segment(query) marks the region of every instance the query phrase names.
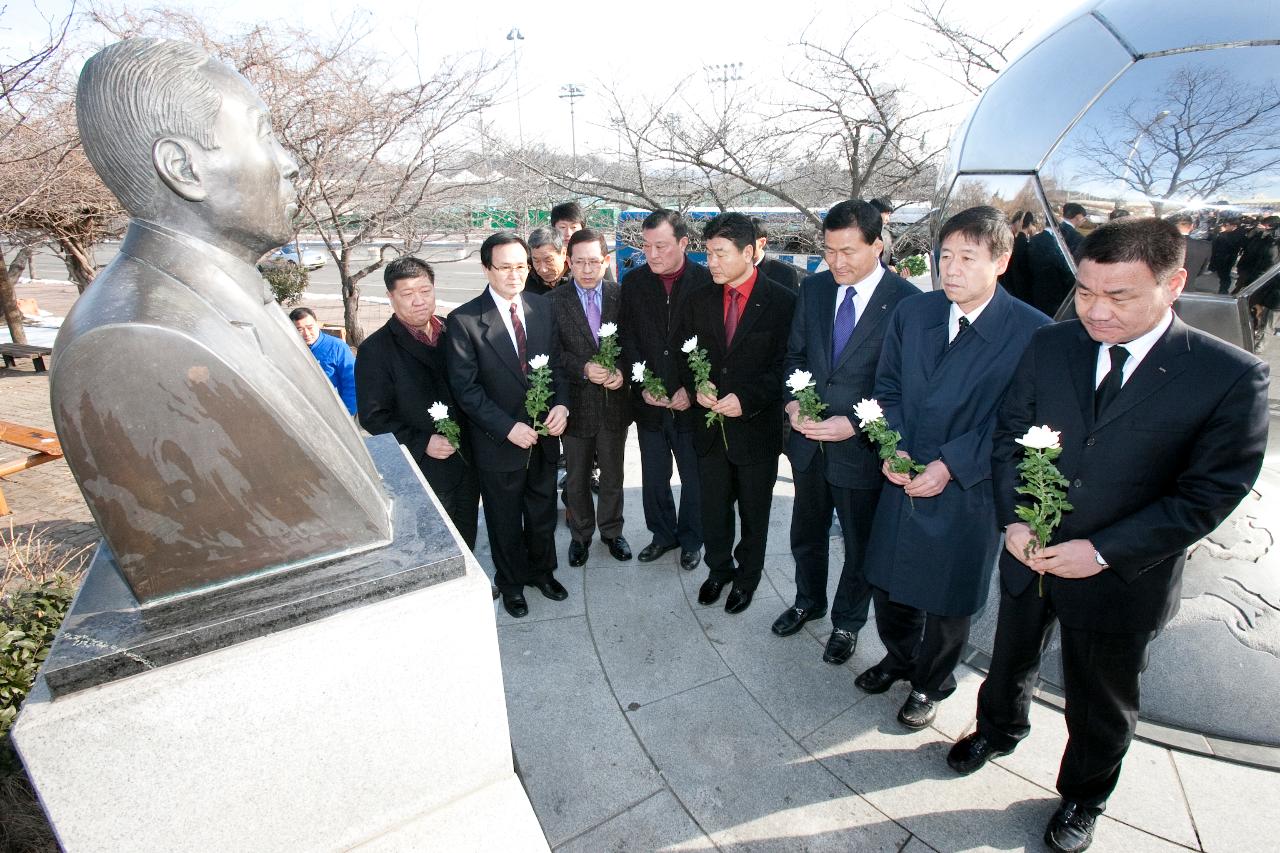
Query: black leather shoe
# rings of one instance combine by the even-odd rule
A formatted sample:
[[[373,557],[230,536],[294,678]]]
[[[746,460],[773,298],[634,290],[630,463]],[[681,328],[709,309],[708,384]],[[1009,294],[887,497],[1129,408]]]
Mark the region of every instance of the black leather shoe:
[[[681,568],[687,571],[691,571],[697,568],[701,560],[701,548],[690,550],[681,550],[680,562]]]
[[[823,661],[835,665],[842,665],[850,658],[856,649],[857,639],[856,635],[846,630],[837,628],[832,631],[828,639],[823,656]]]
[[[657,559],[666,553],[678,547],[676,544],[668,545],[659,545],[656,540],[651,542],[646,546],[642,550],[638,556],[639,562],[651,562]]]
[[[1077,853],[1085,850],[1091,845],[1097,816],[1100,810],[1074,802],[1064,800],[1049,822],[1044,838],[1046,845],[1056,853]]]
[[[784,612],[776,619],[771,628],[772,632],[781,637],[790,636],[798,632],[807,621],[822,618],[827,612],[826,608],[802,608],[793,606]]]
[[[533,584],[545,597],[554,601],[560,601],[565,600],[568,596],[567,590],[553,577],[548,577],[546,580]]]
[[[589,547],[588,543],[581,542],[574,540],[570,542],[568,554],[568,559],[570,567],[579,567],[584,565],[587,561]]]
[[[731,615],[735,615],[744,611],[750,606],[753,596],[754,591],[741,591],[735,587],[730,592],[726,599],[725,611]]]
[[[513,593],[511,594],[502,594],[502,599],[503,605],[508,614],[514,618],[521,618],[527,615],[528,611],[527,601],[522,593]]]
[[[855,686],[868,694],[879,694],[888,690],[900,677],[890,674],[878,664],[860,674],[855,680]]]
[[[699,590],[698,599],[699,604],[706,605],[714,604],[718,600],[725,585],[725,582],[719,582],[709,578],[701,586]]]
[[[628,542],[622,535],[610,540],[603,540],[608,547],[609,552],[614,559],[621,561],[627,561],[633,558],[632,552]]]
[[[897,717],[900,723],[910,729],[923,729],[932,723],[936,716],[937,710],[937,704],[924,693],[912,690],[909,694]]]
[[[960,775],[967,775],[977,770],[992,758],[1006,755],[1012,752],[1012,748],[1000,750],[989,738],[975,731],[954,744],[947,756],[947,764]]]

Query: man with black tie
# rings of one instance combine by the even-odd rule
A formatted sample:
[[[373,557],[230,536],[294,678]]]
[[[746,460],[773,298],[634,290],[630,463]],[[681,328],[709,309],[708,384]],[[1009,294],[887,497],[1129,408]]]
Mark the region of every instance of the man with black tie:
[[[682,372],[684,388],[695,400],[695,438],[702,498],[702,515],[709,577],[701,586],[697,601],[705,606],[717,602],[725,584],[733,583],[724,608],[734,615],[748,608],[763,571],[772,494],[776,479],[783,429],[783,366],[795,299],[785,287],[759,275],[755,266],[756,232],[749,218],[740,213],[724,213],[709,221],[704,230],[709,269],[716,286],[701,289],[689,297],[681,328],[681,339],[696,339],[697,347],[706,350],[710,369],[709,385],[699,388],[686,360]],[[734,547],[736,503],[741,530],[738,546]],[[721,416],[720,423],[707,423],[708,412]]]
[[[661,208],[649,214],[641,224],[646,263],[628,273],[622,286],[621,343],[626,375],[630,376],[632,364],[641,362],[661,380],[669,396],[654,398],[638,383],[630,384],[641,459],[643,511],[652,539],[638,554],[639,562],[650,562],[679,547],[681,568],[692,571],[700,563],[703,539],[697,458],[693,440],[694,430],[701,427],[691,409],[691,399],[681,384],[680,375],[684,361],[678,327],[689,295],[713,283],[708,269],[687,257],[688,227],[678,212]],[[678,512],[672,490],[673,460],[681,482]]]
[[[599,352],[601,327],[605,324],[617,325],[621,300],[619,284],[602,281],[608,258],[606,237],[593,229],[581,229],[570,237],[568,250],[572,272],[571,283],[554,290],[549,298],[556,314],[558,355],[569,384],[571,417],[563,438],[567,471],[565,494],[572,537],[569,549],[569,564],[576,567],[586,563],[591,540],[598,527],[603,542],[615,560],[631,560],[632,552],[623,534],[623,456],[630,416],[630,399],[623,387],[622,363],[610,371],[592,361]],[[594,460],[600,462],[599,511],[592,501],[591,477]]]
[[[1005,527],[1005,552],[1000,556],[1001,594],[991,667],[978,696],[977,730],[953,746],[947,761],[958,773],[972,773],[993,757],[1009,753],[1029,732],[1029,707],[1042,652],[1055,621],[1060,622],[1068,739],[1056,785],[1063,801],[1047,826],[1045,841],[1055,851],[1082,851],[1091,844],[1095,822],[1117,782],[1139,709],[1139,677],[1146,665],[1148,645],[1177,610],[1186,549],[1218,526],[1246,495],[1262,467],[1268,423],[1266,365],[1256,357],[1182,323],[1170,308],[1185,287],[1184,240],[1172,224],[1149,218],[1110,221],[1087,237],[1080,248],[1075,306],[1080,319],[1039,329],[1024,355],[1000,409],[993,445],[993,472],[998,522]],[[1062,453],[1056,464],[1068,482],[1067,499],[1073,506],[1044,550],[1033,550],[1031,530],[1016,514],[1022,448],[1014,442],[1035,424],[1061,432]]]
[[[904,436],[899,450],[926,467],[914,476],[882,467],[887,482],[877,507],[866,555],[866,577],[873,587],[877,630],[887,652],[881,661],[858,676],[854,684],[868,693],[882,693],[900,678],[911,686],[897,719],[906,728],[921,729],[933,722],[938,704],[957,689],[953,674],[969,635],[971,616],[985,605],[999,541],[991,483],[991,444],[997,409],[1022,354],[1037,329],[1051,322],[1045,315],[1005,292],[996,280],[1011,258],[1012,238],[1005,215],[994,207],[977,205],[948,218],[938,233],[938,276],[943,289],[914,296],[901,302],[888,323],[874,391],[889,426]]]
[[[497,232],[485,240],[479,254],[489,286],[483,293],[451,312],[447,321],[447,369],[455,399],[471,423],[470,434],[498,587],[508,614],[519,619],[529,612],[522,588],[530,584],[551,600],[564,600],[568,593],[553,575],[557,563],[554,547],[556,462],[559,456],[559,437],[568,422],[567,389],[556,355],[556,326],[552,307],[543,297],[522,294],[529,269],[529,252],[526,243],[512,232]],[[548,434],[542,438],[531,424],[525,409],[531,358],[549,355],[553,381],[549,410],[541,418]]]
[[[888,317],[899,301],[920,291],[880,264],[883,220],[878,209],[866,201],[850,200],[833,205],[823,221],[824,256],[829,270],[808,277],[801,286],[789,337],[784,376],[796,370],[811,372],[819,395],[828,407],[821,422],[800,419],[798,402],[791,398],[785,408],[792,427],[787,447],[796,489],[789,536],[796,565],[796,596],[793,606],[780,614],[771,631],[781,637],[796,634],[807,621],[822,618],[828,612],[827,585],[832,512],[839,516],[845,555],[831,614],[833,628],[822,659],[840,665],[854,653],[857,634],[867,620],[872,591],[864,576],[863,557],[883,482],[878,454],[872,445],[856,434],[853,406],[871,395]]]
[[[757,231],[756,250],[756,267],[764,276],[784,286],[794,294],[799,292],[800,277],[798,268],[791,264],[767,256],[768,233],[764,222],[758,217],[753,217],[752,222]]]

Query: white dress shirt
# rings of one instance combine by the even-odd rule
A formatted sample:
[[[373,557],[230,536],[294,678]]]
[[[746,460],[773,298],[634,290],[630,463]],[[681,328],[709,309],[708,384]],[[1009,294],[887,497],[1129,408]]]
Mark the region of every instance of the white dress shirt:
[[[1171,324],[1173,319],[1172,309],[1168,309],[1164,318],[1150,331],[1129,342],[1121,344],[1129,354],[1122,370],[1122,385],[1128,381],[1134,371]],[[1101,384],[1111,369],[1110,345],[1099,344],[1095,372],[1095,389]]]
[[[853,287],[854,291],[853,303],[855,312],[855,327],[862,317],[873,293],[884,275],[885,269],[877,263],[872,273],[852,285],[837,285],[835,308],[837,314],[849,288]]]
[[[516,352],[519,353],[519,347],[516,339],[514,327],[511,320],[510,305],[515,304],[521,323],[525,330],[527,342],[528,327],[522,301],[518,296],[513,300],[506,299],[496,293],[492,287],[487,287],[488,291],[496,306]],[[531,357],[538,354],[530,352],[527,356]]]
[[[959,332],[959,322],[961,317],[965,317],[971,325],[975,322],[994,297],[994,291],[992,296],[976,308],[967,313],[962,312],[958,305],[953,302],[950,306],[948,322],[948,342],[954,341]]]

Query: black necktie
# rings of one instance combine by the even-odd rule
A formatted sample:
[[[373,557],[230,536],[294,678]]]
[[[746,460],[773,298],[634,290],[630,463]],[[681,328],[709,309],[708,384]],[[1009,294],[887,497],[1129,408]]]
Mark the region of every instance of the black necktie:
[[[1123,346],[1115,345],[1109,348],[1111,366],[1109,371],[1095,391],[1094,406],[1095,418],[1099,417],[1106,408],[1120,393],[1123,385],[1123,367],[1129,356],[1128,352]]]
[[[958,330],[955,336],[948,345],[948,347],[954,346],[959,340],[964,333],[971,326],[969,319],[964,316],[960,316],[958,323]]]

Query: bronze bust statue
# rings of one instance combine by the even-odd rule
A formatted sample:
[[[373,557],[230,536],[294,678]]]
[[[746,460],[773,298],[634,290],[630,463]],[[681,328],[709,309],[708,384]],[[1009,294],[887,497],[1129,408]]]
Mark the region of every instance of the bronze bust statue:
[[[259,256],[291,238],[296,165],[274,137],[267,108],[243,77],[189,43],[139,37],[110,45],[88,60],[78,82],[77,114],[84,149],[100,176],[133,217],[119,254],[73,306],[57,338],[51,378],[51,410],[67,461],[120,569],[140,604],[275,569],[382,545],[391,538],[390,507],[371,457],[336,394],[254,268]]]

